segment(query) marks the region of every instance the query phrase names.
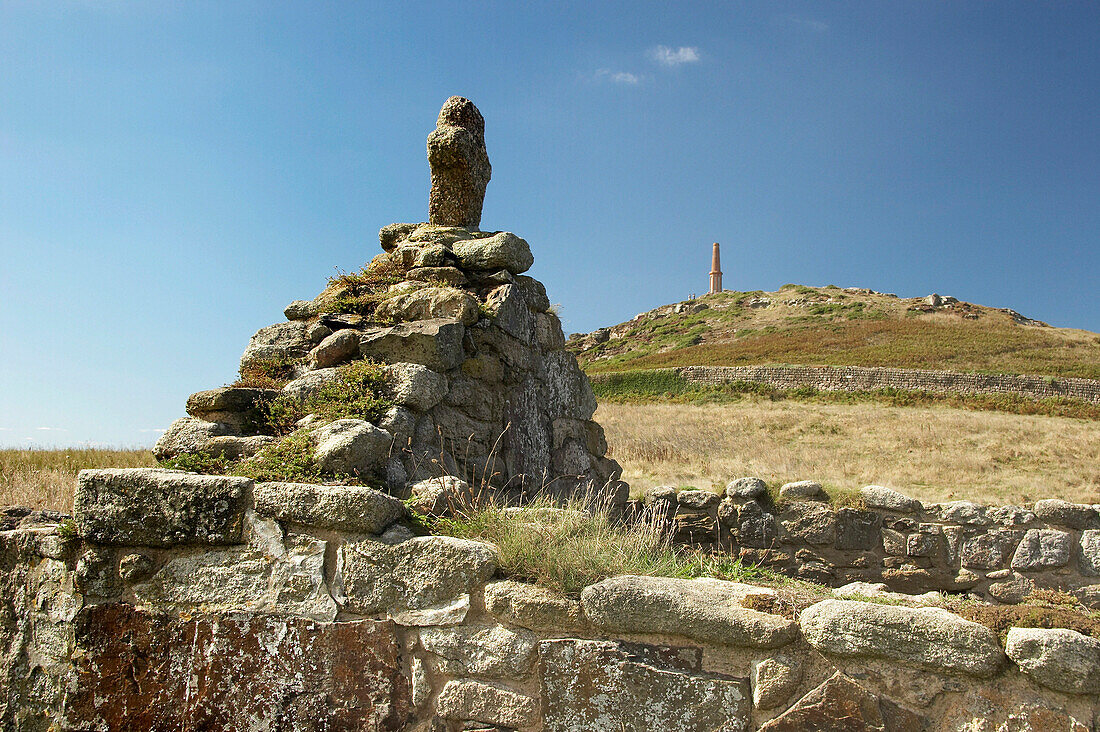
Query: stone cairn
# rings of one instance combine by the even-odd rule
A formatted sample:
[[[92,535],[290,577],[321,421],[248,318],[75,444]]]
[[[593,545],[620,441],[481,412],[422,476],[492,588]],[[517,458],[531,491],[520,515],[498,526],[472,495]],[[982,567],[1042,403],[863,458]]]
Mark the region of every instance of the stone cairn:
[[[590,384],[566,346],[561,324],[540,282],[524,274],[534,263],[528,242],[512,233],[478,231],[485,188],[490,176],[482,116],[470,100],[455,96],[446,101],[427,143],[432,182],[429,223],[397,223],[382,228],[379,237],[383,251],[365,269],[367,294],[354,278],[338,278],[312,301],[295,301],[284,310],[288,320],[258,330],[240,360],[241,375],[269,371],[274,363],[292,378],[279,389],[231,386],[196,393],[187,400],[188,417],[175,421],[153,450],[160,460],[199,454],[221,455],[230,460],[259,459],[280,441],[264,422],[263,411],[273,400],[292,398],[305,405],[340,378],[340,367],[361,358],[382,363],[389,409],[376,420],[345,418],[328,421],[309,414],[297,426],[309,435],[313,457],[325,478],[352,475],[400,496],[410,484],[450,474],[479,487],[506,488],[513,497],[548,492],[557,498],[592,489],[613,506],[626,502],[628,487],[619,481],[620,467],[607,457],[603,430],[592,418],[597,405]]]

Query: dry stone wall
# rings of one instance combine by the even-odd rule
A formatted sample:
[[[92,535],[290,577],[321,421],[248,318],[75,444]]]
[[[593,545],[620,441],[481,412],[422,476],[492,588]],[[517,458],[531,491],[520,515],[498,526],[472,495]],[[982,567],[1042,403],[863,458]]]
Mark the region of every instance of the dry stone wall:
[[[860,507],[838,507],[830,504],[821,485],[812,481],[787,484],[779,490],[779,505],[774,504],[760,478],[743,478],[730,482],[722,496],[710,491],[657,487],[627,505],[627,513],[634,520],[663,525],[677,543],[735,554],[748,563],[765,565],[788,575],[836,587],[852,583],[881,583],[892,590],[908,593],[936,591],[973,594],[987,601],[1017,603],[1039,588],[1072,591],[1085,601],[1100,609],[1100,505],[1074,504],[1055,499],[1041,500],[1029,507],[979,505],[968,501],[925,504],[887,488],[870,485],[861,490]]]
[[[0,536],[0,730],[421,730],[425,731],[820,730],[1088,731],[1100,723],[1100,641],[1073,631],[1014,627],[1003,640],[995,631],[904,595],[888,596],[889,604],[828,597],[797,612],[783,605],[774,589],[718,580],[623,576],[597,581],[574,598],[501,576],[498,552],[490,545],[447,537],[411,535],[402,503],[379,491],[345,486],[263,484],[169,471],[138,469],[82,472],[73,532],[53,514],[8,512]]]
[[[738,367],[690,366],[662,370],[673,371],[689,382],[707,385],[716,385],[742,381],[766,384],[783,389],[810,387],[825,391],[872,391],[884,389],[971,394],[1013,394],[1039,399],[1060,397],[1100,403],[1100,381],[1080,378],[1057,378],[1040,376],[983,374],[874,367],[790,366],[742,366]],[[596,374],[595,379],[606,378]]]

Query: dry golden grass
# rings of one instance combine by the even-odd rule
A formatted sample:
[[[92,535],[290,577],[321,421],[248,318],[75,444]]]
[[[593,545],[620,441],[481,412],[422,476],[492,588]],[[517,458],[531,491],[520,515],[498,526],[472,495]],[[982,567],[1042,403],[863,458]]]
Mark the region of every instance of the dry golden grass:
[[[150,467],[156,464],[150,450],[92,449],[75,448],[59,450],[35,450],[13,449],[0,450],[0,505],[21,505],[36,508],[71,512],[77,474],[81,469],[111,467]]]
[[[604,426],[612,455],[623,466],[625,478],[636,493],[655,484],[718,489],[735,477],[756,475],[772,486],[799,479],[817,479],[835,494],[850,495],[866,484],[887,485],[924,501],[969,500],[986,503],[1023,504],[1042,498],[1060,498],[1076,502],[1100,503],[1100,425],[1097,421],[968,411],[944,407],[890,407],[871,403],[831,404],[750,399],[730,404],[601,404],[595,418]]]

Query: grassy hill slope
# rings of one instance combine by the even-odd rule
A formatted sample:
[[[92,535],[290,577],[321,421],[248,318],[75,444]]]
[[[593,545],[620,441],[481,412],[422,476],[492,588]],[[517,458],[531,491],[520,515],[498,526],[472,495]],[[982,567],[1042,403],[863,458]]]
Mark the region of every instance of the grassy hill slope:
[[[569,338],[569,346],[589,373],[694,365],[725,366],[775,364],[877,366],[1011,374],[1029,374],[1100,379],[1100,333],[1052,327],[1007,310],[948,300],[934,306],[922,298],[905,299],[864,289],[787,285],[775,292],[725,292],[651,310],[616,326]]]

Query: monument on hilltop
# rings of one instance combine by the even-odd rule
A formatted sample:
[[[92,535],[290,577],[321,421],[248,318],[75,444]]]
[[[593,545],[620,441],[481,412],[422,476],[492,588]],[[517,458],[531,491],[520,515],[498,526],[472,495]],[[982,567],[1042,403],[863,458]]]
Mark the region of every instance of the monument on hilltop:
[[[429,204],[429,224],[477,228],[480,222],[485,191],[492,174],[484,140],[484,119],[474,104],[466,98],[454,96],[446,101],[439,114],[436,127],[426,140],[432,183]]]
[[[712,266],[709,274],[710,280],[710,285],[708,294],[715,294],[723,291],[722,280],[722,274],[720,264],[720,254],[719,245],[716,241],[713,245],[712,256]]]

